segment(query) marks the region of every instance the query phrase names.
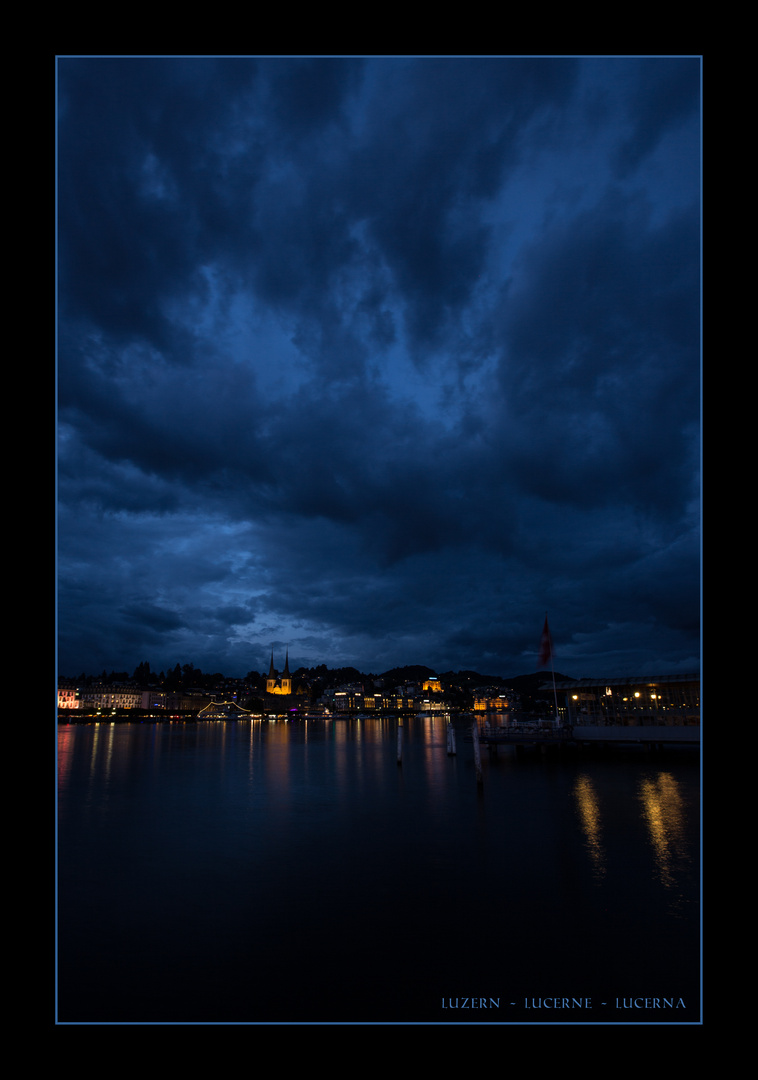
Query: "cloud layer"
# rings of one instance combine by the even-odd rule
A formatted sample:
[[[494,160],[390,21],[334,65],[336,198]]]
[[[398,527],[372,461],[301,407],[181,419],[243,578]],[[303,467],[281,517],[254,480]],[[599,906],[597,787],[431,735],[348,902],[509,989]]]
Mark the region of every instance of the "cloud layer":
[[[534,668],[543,614],[549,609],[559,670],[577,676],[692,670],[699,657],[699,61],[695,59],[61,59],[58,63],[59,147],[59,667],[62,673],[185,663],[234,675],[266,667],[270,649],[288,643],[294,664],[349,664],[377,672],[405,662],[514,675]]]

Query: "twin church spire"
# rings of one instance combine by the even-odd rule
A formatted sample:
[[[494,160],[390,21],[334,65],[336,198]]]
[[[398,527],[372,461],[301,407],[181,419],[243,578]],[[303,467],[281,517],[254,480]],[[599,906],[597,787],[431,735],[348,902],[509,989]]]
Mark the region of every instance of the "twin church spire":
[[[274,667],[273,650],[272,648],[271,661],[266,688],[266,692],[270,694],[288,695],[292,694],[292,677],[289,671],[288,660],[288,649],[287,649],[284,668],[281,677]]]

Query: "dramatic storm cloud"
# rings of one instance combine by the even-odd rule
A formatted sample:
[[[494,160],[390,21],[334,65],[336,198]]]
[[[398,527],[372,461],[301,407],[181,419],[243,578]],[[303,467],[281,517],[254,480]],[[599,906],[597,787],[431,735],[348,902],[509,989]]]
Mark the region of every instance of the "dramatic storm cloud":
[[[59,670],[65,674],[188,664],[234,676],[261,669],[288,644],[292,665],[352,665],[375,672],[410,663],[512,676],[534,669],[544,613],[549,612],[559,671],[576,677],[689,671],[699,668],[700,62],[698,58],[235,59],[59,58],[58,555]]]

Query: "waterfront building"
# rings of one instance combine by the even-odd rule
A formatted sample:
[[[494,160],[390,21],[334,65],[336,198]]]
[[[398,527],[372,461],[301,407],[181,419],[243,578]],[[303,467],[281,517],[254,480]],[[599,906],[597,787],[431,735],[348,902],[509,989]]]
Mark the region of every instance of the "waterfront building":
[[[370,709],[376,711],[381,711],[383,704],[383,700],[382,695],[378,693],[372,694],[368,694],[364,693],[363,698],[363,707],[366,709]]]
[[[474,695],[474,702],[473,707],[475,712],[501,711],[510,708],[510,703],[509,697],[504,694],[496,694],[498,695],[478,693]]]
[[[363,708],[363,693],[349,690],[336,690],[332,696],[333,707],[335,711],[344,712],[351,712]]]
[[[134,686],[112,685],[100,685],[81,691],[81,707],[85,709],[125,709],[140,708],[142,704],[142,691]]]
[[[370,694],[351,686],[338,689],[329,688],[319,699],[319,705],[328,711],[349,714],[359,712],[369,711],[376,715],[383,712],[417,711],[418,703],[415,698],[391,693],[380,694],[378,693]]]
[[[141,707],[146,710],[157,709],[165,709],[167,695],[164,691],[157,689],[142,690],[141,697]]]
[[[391,703],[390,707],[403,712],[415,712],[419,711],[419,700],[413,695],[405,695],[399,694],[389,699]]]
[[[423,698],[415,700],[417,711],[421,713],[441,713],[449,710],[449,705],[443,698]]]
[[[71,709],[81,709],[81,700],[79,688],[71,687],[58,687],[58,708]]]
[[[700,679],[697,673],[661,676],[646,676],[605,679],[584,679],[555,683],[559,702],[558,709],[561,719],[573,725],[674,726],[700,726]],[[541,689],[552,693],[552,684],[545,684]]]

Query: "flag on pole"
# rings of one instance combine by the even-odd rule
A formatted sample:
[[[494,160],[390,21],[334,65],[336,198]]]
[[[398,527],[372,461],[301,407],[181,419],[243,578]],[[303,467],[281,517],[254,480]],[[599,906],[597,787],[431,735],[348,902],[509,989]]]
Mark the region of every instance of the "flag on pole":
[[[553,651],[552,641],[548,625],[547,614],[546,615],[540,645],[540,650],[538,660],[538,668],[544,668],[548,661],[552,659]]]

